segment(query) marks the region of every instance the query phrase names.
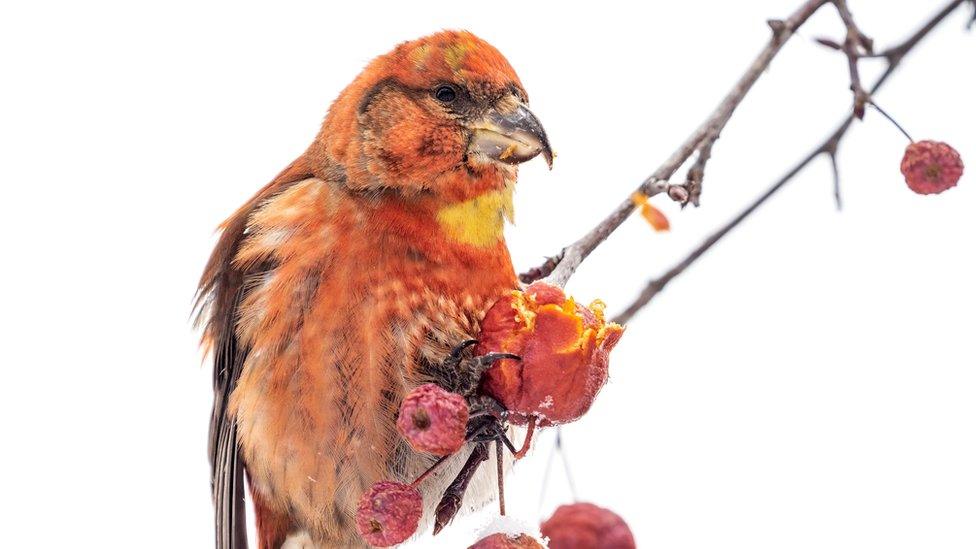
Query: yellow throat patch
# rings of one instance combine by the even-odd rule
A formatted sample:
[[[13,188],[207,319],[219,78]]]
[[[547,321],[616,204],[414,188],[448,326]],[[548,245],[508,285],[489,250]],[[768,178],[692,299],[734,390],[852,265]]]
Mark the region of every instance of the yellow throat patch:
[[[453,240],[478,247],[487,247],[495,244],[503,238],[504,221],[513,222],[513,185],[507,185],[504,189],[488,192],[463,202],[443,207],[437,213],[437,220],[443,231]]]

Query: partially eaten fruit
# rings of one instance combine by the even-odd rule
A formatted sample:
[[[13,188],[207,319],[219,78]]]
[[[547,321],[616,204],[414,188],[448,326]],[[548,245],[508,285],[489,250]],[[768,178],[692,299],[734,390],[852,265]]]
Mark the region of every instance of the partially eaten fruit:
[[[425,384],[416,388],[405,397],[401,405],[397,422],[397,429],[416,451],[441,456],[449,455],[458,451],[464,442],[469,414],[468,404],[461,395],[449,392],[434,384]]]
[[[423,503],[421,495],[415,486],[387,481],[382,481],[374,484],[361,498],[357,509],[356,522],[358,531],[365,541],[375,547],[386,547],[398,544],[410,537],[417,529],[422,513]]]
[[[482,390],[502,403],[509,412],[509,419],[516,424],[535,422],[541,427],[574,421],[585,413],[606,381],[608,373],[608,354],[618,341],[624,330],[619,324],[604,321],[603,303],[596,301],[587,308],[566,297],[561,288],[542,282],[535,282],[524,291],[514,291],[501,299],[490,308],[484,319],[477,353],[504,352],[519,355],[521,360],[503,359],[487,370],[482,379]]]
[[[542,534],[549,538],[549,549],[635,549],[636,545],[631,530],[620,516],[607,509],[588,503],[577,503],[560,506],[551,517],[541,525]]]

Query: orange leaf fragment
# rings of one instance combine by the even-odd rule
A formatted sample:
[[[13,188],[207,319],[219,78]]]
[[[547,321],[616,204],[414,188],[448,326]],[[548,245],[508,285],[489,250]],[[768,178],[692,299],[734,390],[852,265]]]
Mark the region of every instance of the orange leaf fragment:
[[[633,203],[640,208],[640,213],[656,232],[660,232],[669,231],[670,227],[670,223],[665,214],[655,207],[650,203],[647,196],[638,191],[631,196]]]

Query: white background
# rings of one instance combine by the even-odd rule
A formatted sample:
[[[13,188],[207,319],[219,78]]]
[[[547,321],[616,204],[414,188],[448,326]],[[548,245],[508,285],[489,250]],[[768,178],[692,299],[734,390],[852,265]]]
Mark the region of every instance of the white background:
[[[215,225],[306,148],[330,102],[370,58],[405,40],[443,28],[468,28],[498,46],[516,67],[560,156],[549,173],[540,160],[524,167],[517,196],[517,225],[507,231],[516,266],[526,269],[593,226],[654,169],[716,104],[768,37],[765,18],[785,16],[800,1],[589,3],[407,2],[397,4],[301,2],[9,2],[0,13],[0,161],[3,304],[1,397],[3,546],[208,547],[212,544],[206,440],[211,388],[188,318],[196,280],[212,245]],[[915,52],[876,100],[918,137],[953,143],[971,166],[958,187],[938,197],[909,193],[897,169],[906,140],[874,112],[845,139],[841,154],[845,209],[834,211],[828,163],[820,160],[672,285],[632,323],[612,362],[611,379],[589,415],[564,431],[581,498],[615,509],[629,521],[641,547],[858,548],[976,547],[976,354],[974,350],[976,195],[974,36],[965,34],[962,9]],[[624,306],[646,279],[661,272],[753,197],[823,137],[850,105],[845,60],[810,39],[843,32],[832,9],[823,9],[786,48],[732,120],[713,152],[701,208],[684,210],[658,199],[673,223],[671,234],[656,234],[633,218],[585,263],[568,288],[582,300],[600,296],[614,309]],[[852,2],[853,14],[882,48],[906,34],[942,2]],[[535,522],[550,433],[508,483],[514,514]],[[484,516],[460,522],[431,547],[465,547]],[[570,497],[557,476],[542,513]],[[864,66],[869,82],[881,63]]]

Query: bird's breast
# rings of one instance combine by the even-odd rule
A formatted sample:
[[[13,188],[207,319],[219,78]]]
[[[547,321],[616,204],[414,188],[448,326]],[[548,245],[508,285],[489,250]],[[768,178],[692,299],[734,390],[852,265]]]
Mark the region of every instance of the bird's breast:
[[[239,308],[241,342],[250,347],[231,405],[238,421],[238,433],[251,481],[269,503],[288,512],[319,539],[348,529],[359,498],[371,483],[384,478],[408,478],[422,465],[396,433],[395,420],[400,401],[409,389],[428,380],[429,366],[438,364],[460,341],[477,336],[483,314],[502,294],[516,286],[515,276],[503,241],[480,247],[444,239],[438,226],[407,231],[389,220],[364,217],[345,203],[326,206],[317,218],[294,217],[293,210],[261,210],[252,218],[266,224],[250,227],[253,243],[245,253],[270,259],[272,267],[247,281],[249,291]],[[308,184],[306,202],[285,194],[281,206],[322,205],[322,187]],[[279,216],[289,223],[272,223]]]

